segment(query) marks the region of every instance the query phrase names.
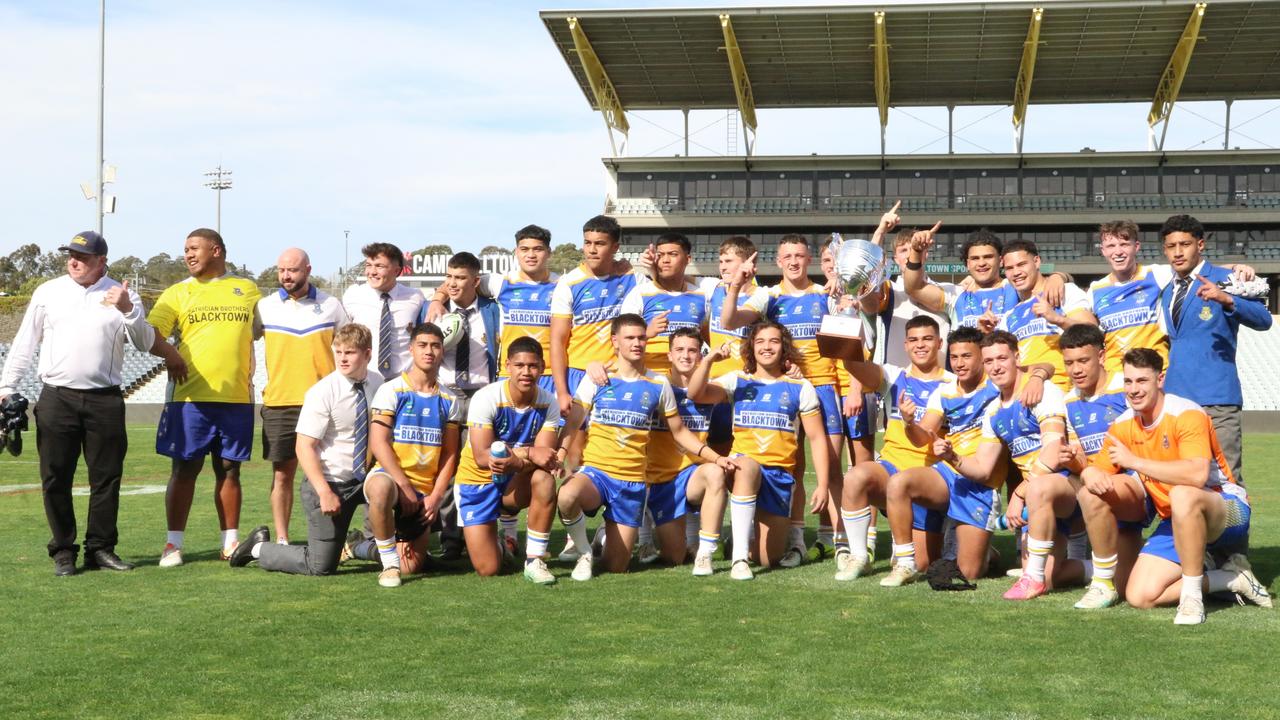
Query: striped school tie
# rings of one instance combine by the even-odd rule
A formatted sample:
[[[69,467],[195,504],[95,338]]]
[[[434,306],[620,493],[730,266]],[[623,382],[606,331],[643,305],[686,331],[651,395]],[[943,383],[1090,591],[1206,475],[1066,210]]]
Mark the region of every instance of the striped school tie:
[[[352,386],[355,393],[356,416],[354,424],[354,447],[352,468],[354,481],[361,482],[365,479],[369,447],[368,443],[369,417],[367,399],[364,391],[366,382],[353,382]]]

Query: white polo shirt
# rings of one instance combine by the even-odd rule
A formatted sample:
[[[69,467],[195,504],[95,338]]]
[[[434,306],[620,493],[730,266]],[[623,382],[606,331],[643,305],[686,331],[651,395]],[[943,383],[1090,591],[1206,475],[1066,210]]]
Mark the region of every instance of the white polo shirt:
[[[88,287],[81,286],[67,274],[38,285],[31,299],[0,374],[0,395],[12,394],[30,368],[35,350],[40,351],[37,373],[41,381],[52,386],[83,390],[108,388],[121,385],[124,349],[126,340],[141,352],[148,352],[154,340],[154,330],[147,321],[140,297],[131,288],[129,296],[134,308],[124,315],[113,305],[105,305],[105,293],[121,284],[105,275]]]
[[[397,282],[390,291],[390,310],[396,331],[391,351],[391,367],[386,377],[394,377],[411,367],[408,332],[417,319],[425,298],[420,291]],[[379,335],[383,300],[380,292],[374,290],[366,283],[350,286],[344,293],[342,302],[352,322],[365,325],[373,335],[372,368],[376,369],[380,351],[380,339]]]
[[[353,482],[353,468],[355,439],[356,401],[354,382],[336,370],[320,380],[306,392],[296,427],[297,433],[316,439],[327,483],[346,484]],[[370,367],[365,382],[366,413],[372,408],[374,395],[383,382],[379,374]],[[372,458],[365,467],[372,467]]]

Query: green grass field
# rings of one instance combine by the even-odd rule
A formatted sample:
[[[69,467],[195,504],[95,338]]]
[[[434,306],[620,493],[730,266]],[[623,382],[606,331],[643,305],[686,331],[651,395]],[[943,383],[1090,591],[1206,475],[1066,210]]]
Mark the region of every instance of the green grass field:
[[[1280,713],[1273,680],[1280,667],[1280,615],[1260,608],[1213,603],[1205,626],[1174,627],[1172,610],[1136,611],[1126,607],[1089,614],[1071,609],[1080,592],[1071,588],[1024,605],[999,599],[1010,580],[982,580],[976,593],[936,593],[923,584],[887,591],[876,584],[887,567],[887,532],[882,521],[880,557],[873,577],[848,584],[834,583],[832,561],[758,575],[752,583],[732,582],[723,561],[712,578],[692,578],[687,568],[646,570],[574,584],[563,566],[559,586],[538,589],[515,576],[481,579],[462,571],[415,578],[396,591],[378,588],[371,565],[346,565],[336,578],[303,578],[232,568],[217,560],[218,536],[209,480],[202,479],[187,538],[187,566],[164,570],[154,566],[165,535],[162,493],[122,497],[119,553],[142,566],[132,573],[99,572],[55,579],[45,549],[48,536],[39,491],[5,491],[5,486],[39,482],[32,441],[25,455],[0,461],[0,717],[219,718],[603,717],[692,718],[721,717],[1013,718],[1148,717],[1276,718]],[[1255,509],[1251,555],[1257,575],[1275,592],[1280,565],[1280,480],[1265,470],[1280,465],[1280,436],[1250,435],[1246,440],[1246,470]],[[168,462],[152,453],[152,426],[132,426],[125,490],[166,483]],[[246,467],[243,532],[269,521],[267,464],[256,460]],[[997,533],[997,547],[1010,558],[1013,536]],[[295,514],[294,536],[304,537],[306,522]],[[557,528],[553,551],[564,542]]]

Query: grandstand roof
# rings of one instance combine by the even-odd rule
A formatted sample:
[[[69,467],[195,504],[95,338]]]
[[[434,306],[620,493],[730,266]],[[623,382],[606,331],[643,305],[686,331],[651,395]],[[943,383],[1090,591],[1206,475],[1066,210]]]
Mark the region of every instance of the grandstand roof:
[[[1043,8],[1030,102],[1037,104],[1151,101],[1195,4],[1184,0],[1044,0],[1040,2],[858,3],[835,6],[548,11],[539,14],[592,107],[598,107],[566,21],[575,16],[626,110],[730,108],[738,106],[719,17],[728,13],[749,78],[755,107],[875,107],[874,12],[885,11],[892,106],[996,105],[1012,103],[1032,8]],[[1184,100],[1280,98],[1280,0],[1216,0],[1209,2],[1178,98]]]

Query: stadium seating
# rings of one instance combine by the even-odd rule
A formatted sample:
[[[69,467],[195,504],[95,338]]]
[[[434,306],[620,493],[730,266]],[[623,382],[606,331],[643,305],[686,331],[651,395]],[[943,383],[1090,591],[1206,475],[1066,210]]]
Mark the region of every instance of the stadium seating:
[[[1237,367],[1243,391],[1244,402],[1243,409],[1247,411],[1280,411],[1280,375],[1275,370],[1280,364],[1280,323],[1275,323],[1269,331],[1257,332],[1244,327],[1240,328],[1237,356]]]
[[[130,345],[126,345],[123,361],[122,374],[122,388],[126,397],[155,377],[163,374],[163,363],[159,358],[137,350]],[[39,354],[37,350],[29,372],[19,382],[16,390],[33,402],[39,397],[42,387],[36,373]],[[9,343],[0,343],[0,364],[6,358],[11,347]]]

